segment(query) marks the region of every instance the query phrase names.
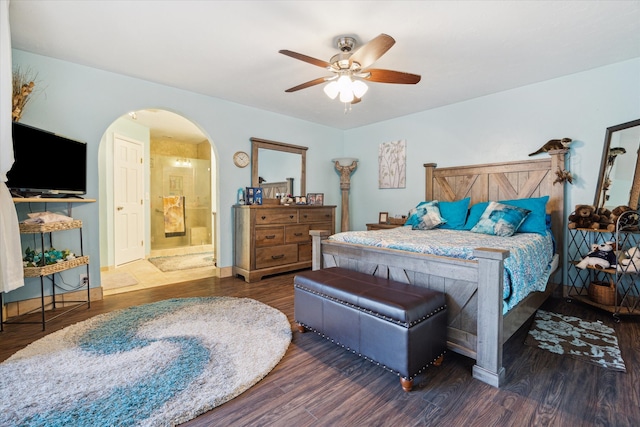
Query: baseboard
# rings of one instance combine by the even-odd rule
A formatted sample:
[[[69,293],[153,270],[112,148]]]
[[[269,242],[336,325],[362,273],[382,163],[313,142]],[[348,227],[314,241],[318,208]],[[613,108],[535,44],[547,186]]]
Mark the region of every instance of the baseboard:
[[[5,320],[39,309],[41,306],[41,297],[28,299],[4,303],[6,304],[2,308],[2,319]],[[86,300],[86,290],[79,290],[56,295],[56,305],[61,308],[62,308],[76,304],[77,303],[69,302],[67,306],[64,301],[71,301]],[[98,301],[103,299],[102,287],[96,287],[94,288],[90,288],[90,301]],[[45,304],[51,303],[53,297],[49,296],[45,296],[44,300]],[[52,307],[50,306],[46,306],[46,312]]]
[[[231,266],[227,266],[229,267],[218,267],[219,275],[220,278],[232,277],[233,275],[233,267]]]

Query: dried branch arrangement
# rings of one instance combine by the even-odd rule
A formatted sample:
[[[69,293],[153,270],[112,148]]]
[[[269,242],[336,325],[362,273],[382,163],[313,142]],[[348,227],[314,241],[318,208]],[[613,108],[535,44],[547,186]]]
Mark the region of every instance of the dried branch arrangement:
[[[12,106],[12,121],[19,121],[26,105],[30,99],[30,96],[34,90],[35,86],[35,79],[38,75],[33,73],[30,69],[24,70],[18,68],[13,71],[12,80],[13,97]]]

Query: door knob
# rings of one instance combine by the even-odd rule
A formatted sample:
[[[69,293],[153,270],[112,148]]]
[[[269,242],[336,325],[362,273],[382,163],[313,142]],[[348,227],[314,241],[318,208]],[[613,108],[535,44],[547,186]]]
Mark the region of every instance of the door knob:
[[[120,206],[118,206],[117,209],[119,211],[124,209],[124,207]]]

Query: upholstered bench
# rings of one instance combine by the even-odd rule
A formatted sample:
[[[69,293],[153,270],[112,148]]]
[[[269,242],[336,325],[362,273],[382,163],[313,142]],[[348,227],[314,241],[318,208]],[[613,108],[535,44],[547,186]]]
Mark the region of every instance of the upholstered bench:
[[[294,277],[294,316],[300,332],[310,329],[339,345],[399,375],[402,388],[406,391],[412,390],[414,377],[431,365],[439,365],[446,349],[446,307],[444,294],[430,289],[385,279],[336,267],[299,273]]]

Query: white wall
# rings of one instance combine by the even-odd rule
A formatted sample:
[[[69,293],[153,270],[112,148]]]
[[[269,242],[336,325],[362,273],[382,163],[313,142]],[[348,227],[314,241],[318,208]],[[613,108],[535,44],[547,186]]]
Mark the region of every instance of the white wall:
[[[231,266],[233,262],[232,217],[232,206],[236,201],[236,189],[251,185],[251,168],[237,168],[232,161],[233,153],[239,150],[251,152],[250,138],[255,137],[310,147],[307,153],[307,191],[325,193],[326,204],[339,204],[339,178],[333,172],[330,159],[342,150],[342,131],[281,115],[141,80],[13,49],[13,61],[14,67],[29,68],[37,72],[39,94],[30,101],[21,121],[26,124],[63,134],[88,143],[88,198],[98,198],[98,149],[104,133],[117,118],[130,111],[151,108],[158,108],[176,112],[198,125],[212,143],[219,162],[217,172],[220,191],[216,208],[219,221],[218,265],[222,267]],[[98,203],[76,204],[72,214],[85,222],[85,253],[90,254],[92,287],[99,284],[100,235],[98,222],[99,214]],[[39,296],[39,280],[27,279],[26,286],[8,294],[5,300],[14,301]]]

